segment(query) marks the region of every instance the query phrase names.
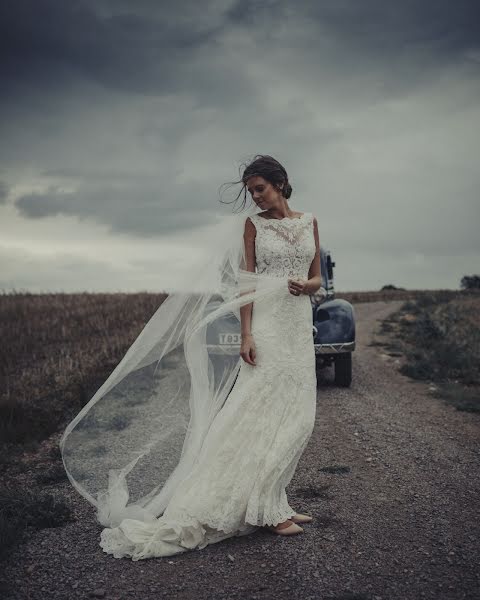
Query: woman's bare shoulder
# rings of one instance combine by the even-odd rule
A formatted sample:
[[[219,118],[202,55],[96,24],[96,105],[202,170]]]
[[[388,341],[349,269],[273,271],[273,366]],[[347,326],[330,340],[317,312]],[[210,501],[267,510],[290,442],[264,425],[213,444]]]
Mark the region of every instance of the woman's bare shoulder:
[[[245,236],[250,237],[255,237],[256,233],[256,228],[250,216],[246,218],[245,223],[245,228],[244,232]]]

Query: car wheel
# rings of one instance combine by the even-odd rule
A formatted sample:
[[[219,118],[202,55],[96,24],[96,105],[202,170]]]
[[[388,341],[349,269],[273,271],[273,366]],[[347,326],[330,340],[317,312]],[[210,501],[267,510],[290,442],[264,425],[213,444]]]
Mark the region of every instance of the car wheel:
[[[338,354],[335,358],[335,363],[334,367],[335,371],[335,384],[342,387],[349,387],[351,383],[352,377],[352,357],[351,353],[346,353]]]

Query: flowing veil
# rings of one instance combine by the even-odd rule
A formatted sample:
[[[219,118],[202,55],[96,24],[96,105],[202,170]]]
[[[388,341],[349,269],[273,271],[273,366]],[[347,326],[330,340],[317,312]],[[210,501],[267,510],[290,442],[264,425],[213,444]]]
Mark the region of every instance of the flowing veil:
[[[109,377],[66,428],[60,442],[63,463],[70,482],[97,510],[97,519],[104,527],[116,527],[125,517],[150,522],[163,513],[176,487],[191,471],[208,430],[232,389],[243,359],[239,355],[240,329],[240,307],[251,302],[268,301],[273,295],[288,293],[287,279],[246,271],[243,236],[246,217],[259,211],[257,206],[252,206],[241,214],[223,216],[213,230],[201,240],[205,259],[185,273],[150,319]]]

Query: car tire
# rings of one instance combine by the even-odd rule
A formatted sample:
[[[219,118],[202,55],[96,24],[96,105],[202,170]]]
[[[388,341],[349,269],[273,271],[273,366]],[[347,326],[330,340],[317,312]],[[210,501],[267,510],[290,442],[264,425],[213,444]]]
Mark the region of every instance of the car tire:
[[[334,371],[335,369],[335,376],[334,381],[336,385],[343,387],[349,387],[351,383],[352,377],[352,356],[351,352],[347,353],[338,354],[335,358]]]

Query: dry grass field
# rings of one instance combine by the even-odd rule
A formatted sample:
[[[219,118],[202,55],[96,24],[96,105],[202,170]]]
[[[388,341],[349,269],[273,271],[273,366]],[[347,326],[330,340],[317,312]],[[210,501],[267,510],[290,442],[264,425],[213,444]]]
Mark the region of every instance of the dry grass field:
[[[384,346],[388,352],[401,359],[400,371],[409,377],[430,382],[430,389],[436,395],[461,410],[471,412],[480,412],[480,293],[458,292],[453,298],[449,293],[434,292],[406,301],[400,310],[382,323],[382,334],[377,341],[378,345]]]
[[[44,439],[60,427],[82,407],[112,370],[166,296],[162,294],[94,294],[0,294],[0,317],[2,325],[2,344],[0,352],[0,438],[1,442],[30,443]]]

